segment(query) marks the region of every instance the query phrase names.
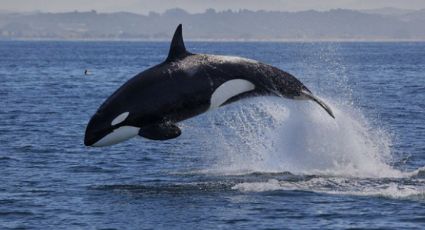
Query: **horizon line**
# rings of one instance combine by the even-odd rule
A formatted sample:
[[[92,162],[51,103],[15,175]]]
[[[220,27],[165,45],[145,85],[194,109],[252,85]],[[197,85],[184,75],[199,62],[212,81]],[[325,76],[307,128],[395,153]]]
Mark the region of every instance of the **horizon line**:
[[[104,14],[123,13],[127,13],[148,16],[153,13],[160,14],[161,15],[173,10],[179,10],[183,11],[188,14],[194,15],[195,14],[201,14],[206,13],[210,11],[214,11],[216,13],[222,13],[227,12],[238,13],[243,11],[256,12],[272,12],[277,13],[275,12],[286,13],[294,13],[314,11],[315,12],[327,12],[339,10],[343,10],[360,12],[365,13],[365,11],[369,11],[389,9],[402,10],[415,12],[413,11],[425,11],[425,8],[415,9],[389,7],[375,8],[361,9],[339,8],[332,8],[324,10],[314,9],[297,10],[293,11],[289,10],[286,11],[282,10],[270,10],[260,9],[256,10],[246,9],[233,9],[219,10],[212,8],[207,8],[201,12],[190,12],[182,8],[177,7],[173,7],[165,10],[161,12],[155,11],[150,11],[146,13],[126,11],[100,11],[95,9],[87,10],[76,10],[78,9],[63,11],[45,11],[41,10],[27,11],[1,10],[0,9],[0,13],[9,13],[11,14],[16,13],[23,14],[46,13],[56,14],[65,13],[91,13]]]
[[[262,43],[260,42],[269,43],[333,43],[331,42],[340,43],[353,43],[372,42],[380,43],[403,42],[425,42],[425,39],[341,39],[337,38],[331,39],[192,39],[188,38],[190,39],[185,39],[185,42],[202,43],[202,42],[217,43],[251,43]],[[54,38],[25,38],[3,39],[0,38],[0,42],[148,42],[157,43],[168,42],[169,44],[170,40],[168,39],[112,39],[90,38],[84,38],[78,39],[72,38],[70,39],[66,38],[62,39]]]

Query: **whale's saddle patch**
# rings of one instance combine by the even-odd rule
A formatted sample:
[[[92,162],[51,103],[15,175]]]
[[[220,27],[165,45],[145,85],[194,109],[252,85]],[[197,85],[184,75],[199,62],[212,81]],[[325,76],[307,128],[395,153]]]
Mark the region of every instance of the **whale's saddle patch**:
[[[181,131],[179,127],[178,128],[175,124],[169,123],[160,123],[162,124],[158,124],[146,126],[140,129],[138,135],[148,139],[155,140],[167,140],[171,139],[176,138],[181,135]]]

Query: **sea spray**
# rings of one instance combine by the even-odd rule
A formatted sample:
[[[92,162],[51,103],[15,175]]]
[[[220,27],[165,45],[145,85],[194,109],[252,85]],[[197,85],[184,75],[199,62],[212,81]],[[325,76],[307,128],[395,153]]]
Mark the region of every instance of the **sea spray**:
[[[328,99],[326,100],[333,108],[337,119],[332,119],[317,105],[308,101],[298,101],[269,97],[263,97],[248,100],[220,109],[209,116],[209,121],[214,124],[214,135],[217,139],[214,149],[218,160],[214,168],[224,173],[263,172],[282,172],[287,171],[297,174],[320,174],[356,177],[399,177],[403,175],[400,171],[392,168],[391,143],[389,136],[383,129],[372,127],[358,110],[348,105],[340,105]]]
[[[203,143],[209,143],[207,152],[215,156],[215,160],[207,163],[205,169],[196,173],[220,175],[226,177],[233,175],[238,175],[249,180],[244,182],[237,181],[231,188],[243,192],[261,192],[281,190],[297,190],[339,195],[376,196],[405,199],[416,199],[423,200],[425,192],[423,173],[424,169],[419,169],[413,172],[403,172],[393,167],[394,161],[392,156],[390,135],[382,128],[371,125],[360,110],[347,103],[341,104],[332,100],[325,98],[335,112],[336,119],[333,119],[314,103],[307,101],[297,101],[271,97],[261,97],[242,101],[214,111],[200,119],[206,120],[209,131],[207,135],[199,133],[198,137],[209,139]],[[248,179],[255,175],[257,180]],[[276,174],[276,179],[269,177]]]

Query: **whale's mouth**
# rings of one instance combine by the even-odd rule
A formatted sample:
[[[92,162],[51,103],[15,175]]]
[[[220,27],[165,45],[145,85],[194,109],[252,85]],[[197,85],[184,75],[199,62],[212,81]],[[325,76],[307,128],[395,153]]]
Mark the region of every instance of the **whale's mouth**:
[[[85,135],[84,141],[84,145],[87,146],[91,146],[95,143],[97,142],[98,138],[94,138],[93,136]]]
[[[102,139],[104,138],[114,131],[114,128],[111,126],[102,121],[104,121],[103,117],[97,113],[92,117],[87,125],[85,132],[84,143],[87,146],[92,146],[94,145]]]
[[[92,146],[108,135],[113,132],[113,129],[105,129],[101,130],[91,129],[91,127],[90,122],[86,130],[84,140],[84,144],[87,146]]]

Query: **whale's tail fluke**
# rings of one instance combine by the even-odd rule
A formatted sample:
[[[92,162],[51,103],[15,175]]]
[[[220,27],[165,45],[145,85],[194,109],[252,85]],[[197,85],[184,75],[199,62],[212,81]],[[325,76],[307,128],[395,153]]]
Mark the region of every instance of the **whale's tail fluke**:
[[[303,90],[305,89],[301,90],[301,94],[307,98],[314,101],[319,104],[322,108],[326,110],[326,111],[331,117],[335,119],[335,117],[331,109],[327,104],[307,90]]]

